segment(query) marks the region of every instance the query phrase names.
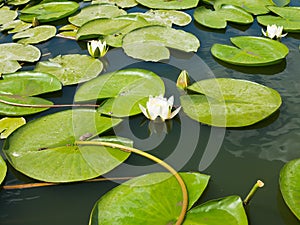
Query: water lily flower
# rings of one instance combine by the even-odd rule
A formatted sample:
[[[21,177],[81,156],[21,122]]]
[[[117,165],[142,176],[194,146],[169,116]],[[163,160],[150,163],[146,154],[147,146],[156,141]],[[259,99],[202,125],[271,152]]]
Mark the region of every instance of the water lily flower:
[[[93,41],[88,41],[87,46],[88,51],[91,56],[95,58],[99,57],[103,57],[107,52],[108,51],[108,47],[105,40],[103,43],[101,40],[91,40]]]
[[[265,34],[263,35],[272,39],[275,37],[278,39],[286,36],[287,34],[288,33],[282,34],[283,28],[283,26],[278,26],[274,24],[272,25],[267,25],[267,29],[266,33],[262,28],[262,33]]]
[[[182,107],[178,107],[175,111],[171,112],[173,105],[174,101],[174,97],[172,95],[169,99],[165,98],[161,95],[154,97],[153,96],[149,96],[149,100],[146,104],[146,108],[139,104],[139,106],[141,110],[146,117],[151,120],[156,120],[156,118],[160,117],[162,121],[164,121],[168,119],[171,119],[177,115],[181,108]]]

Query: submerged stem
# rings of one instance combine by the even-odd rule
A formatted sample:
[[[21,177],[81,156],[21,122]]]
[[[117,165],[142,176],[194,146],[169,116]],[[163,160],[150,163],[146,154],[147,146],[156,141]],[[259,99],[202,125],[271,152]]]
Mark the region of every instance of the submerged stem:
[[[250,202],[250,201],[256,192],[258,188],[260,188],[264,186],[264,183],[260,180],[258,180],[254,185],[247,196],[246,197],[243,202],[245,206],[246,205]]]
[[[188,205],[188,195],[186,186],[183,180],[176,170],[174,169],[169,165],[160,159],[150,154],[135,148],[125,146],[118,144],[106,142],[94,141],[76,141],[75,144],[80,145],[96,145],[109,147],[113,148],[117,148],[123,151],[136,153],[137,154],[145,157],[159,164],[169,171],[176,179],[181,187],[183,200],[182,205],[182,209],[177,221],[176,220],[176,225],[179,225],[183,223],[187,209]]]

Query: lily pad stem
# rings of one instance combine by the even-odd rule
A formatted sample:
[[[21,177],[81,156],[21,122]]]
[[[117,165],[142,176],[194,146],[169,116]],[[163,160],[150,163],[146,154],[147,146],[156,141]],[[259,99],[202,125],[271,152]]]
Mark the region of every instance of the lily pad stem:
[[[264,186],[264,183],[260,180],[258,180],[254,185],[247,196],[246,197],[243,202],[245,206],[246,205],[249,204],[250,201],[254,195],[258,188],[260,188]]]
[[[182,208],[181,212],[177,220],[175,225],[180,225],[183,223],[187,209],[188,205],[188,194],[186,186],[183,180],[176,170],[162,160],[148,153],[138,149],[117,144],[113,143],[96,141],[76,141],[75,144],[80,145],[96,145],[103,146],[120,149],[120,150],[128,152],[132,152],[147,158],[159,164],[169,171],[176,179],[178,182],[181,188],[183,197]]]

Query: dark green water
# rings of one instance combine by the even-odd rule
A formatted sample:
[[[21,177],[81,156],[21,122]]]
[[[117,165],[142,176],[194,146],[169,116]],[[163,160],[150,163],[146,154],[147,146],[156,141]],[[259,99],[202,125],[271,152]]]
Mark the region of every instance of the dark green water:
[[[215,43],[230,43],[229,38],[242,35],[261,36],[261,28],[256,21],[251,26],[239,26],[231,24],[224,30],[217,31],[205,28],[193,22],[183,29],[196,35],[201,42],[201,46],[196,55],[173,52],[170,60],[159,63],[146,63],[131,59],[123,54],[121,50],[117,49],[110,50],[105,58],[107,64],[106,71],[112,71],[126,67],[137,67],[151,70],[163,77],[167,87],[166,96],[175,95],[177,105],[179,94],[174,86],[177,76],[182,69],[186,69],[194,81],[211,77],[226,77],[250,80],[267,86],[276,90],[281,94],[283,103],[279,111],[267,119],[253,126],[239,129],[227,129],[204,126],[186,117],[182,111],[177,118],[169,122],[168,133],[163,132],[161,127],[157,128],[158,133],[150,135],[148,128],[148,121],[141,115],[126,120],[114,130],[115,134],[133,139],[136,147],[149,152],[164,160],[180,171],[199,171],[211,175],[210,184],[198,203],[213,199],[233,195],[238,195],[244,198],[257,179],[265,181],[265,187],[258,191],[246,209],[249,219],[249,224],[254,225],[270,224],[275,225],[296,225],[300,223],[292,214],[284,203],[280,193],[278,182],[280,169],[289,160],[300,157],[299,145],[300,141],[300,39],[300,34],[290,34],[282,39],[282,43],[286,44],[290,51],[285,61],[273,66],[254,68],[232,66],[215,60],[210,53],[211,46]],[[89,214],[94,204],[99,197],[120,183],[105,181],[106,182],[68,184],[57,186],[17,190],[0,190],[0,225],[77,225],[88,224]],[[141,174],[164,170],[148,161],[137,156],[131,156],[125,163],[108,174],[107,177],[126,176],[136,176]],[[74,53],[87,54],[84,43],[57,38],[53,38],[50,42],[37,45],[43,53],[52,53],[41,59],[42,61],[60,54]],[[47,97],[57,103],[72,103],[77,86],[63,88],[63,91]],[[17,172],[10,167],[4,185],[16,184],[33,181]],[[59,109],[51,110],[26,118],[30,120],[57,111]],[[12,37],[1,34],[0,43],[10,42]],[[291,5],[300,6],[299,0],[294,0]],[[145,10],[140,8],[136,8],[130,11]],[[31,65],[24,69],[32,69]]]

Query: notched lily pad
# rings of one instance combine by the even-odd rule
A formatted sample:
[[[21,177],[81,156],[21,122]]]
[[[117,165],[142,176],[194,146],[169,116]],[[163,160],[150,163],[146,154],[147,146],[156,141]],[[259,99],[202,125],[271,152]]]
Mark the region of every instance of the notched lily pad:
[[[39,62],[36,66],[34,70],[37,71],[51,74],[55,76],[65,85],[70,85],[79,83],[87,81],[99,75],[103,69],[103,65],[101,61],[86,55],[72,54],[60,56],[58,56],[47,61]]]
[[[88,140],[106,131],[122,121],[119,119],[114,119],[100,116],[96,110],[82,109],[76,110],[68,110],[48,115],[32,121],[21,127],[6,139],[3,149],[4,154],[14,168],[32,178],[44,181],[53,182],[66,182],[79,181],[93,178],[109,171],[124,161],[131,154],[120,150],[106,147],[90,145],[77,145],[75,141],[83,140],[82,137],[87,137]]]
[[[183,109],[186,114],[193,119],[202,123],[214,126],[223,127],[240,127],[252,125],[266,118],[279,109],[282,102],[279,93],[273,89],[256,83],[245,80],[232,79],[226,78],[218,78],[216,79],[208,79],[197,82],[188,87],[188,89],[199,94],[184,95],[180,98]]]
[[[6,175],[7,169],[6,163],[5,162],[1,156],[0,154],[0,184],[2,183]]]
[[[167,0],[169,1],[163,0],[157,0],[155,1],[151,0],[137,0],[138,3],[149,8],[156,9],[172,9],[179,10],[192,8],[197,6],[199,1],[200,0],[183,0],[185,1],[179,0]]]
[[[26,120],[22,117],[15,117],[9,118],[11,117],[5,117],[0,120],[0,138],[3,139],[7,138],[8,136],[18,128],[26,124]]]
[[[15,20],[4,24],[1,26],[0,31],[7,31],[7,29],[9,34],[12,33],[17,33],[25,30],[31,27],[32,25],[32,23],[27,23],[20,20]]]
[[[219,59],[228,63],[237,65],[246,66],[261,66],[270,65],[278,63],[284,59],[288,55],[289,49],[285,45],[277,41],[266,38],[251,36],[240,36],[236,37],[230,38],[231,42],[236,46],[232,46],[220,44],[214,44],[211,49],[213,56]]]
[[[12,10],[11,11],[9,7],[1,7],[0,10],[0,25],[13,21],[18,15],[17,11]]]

